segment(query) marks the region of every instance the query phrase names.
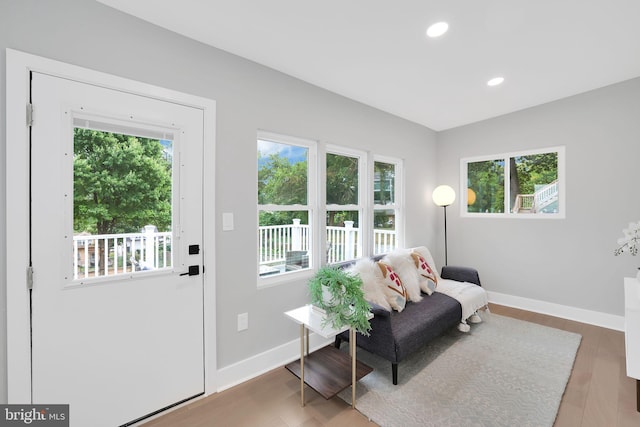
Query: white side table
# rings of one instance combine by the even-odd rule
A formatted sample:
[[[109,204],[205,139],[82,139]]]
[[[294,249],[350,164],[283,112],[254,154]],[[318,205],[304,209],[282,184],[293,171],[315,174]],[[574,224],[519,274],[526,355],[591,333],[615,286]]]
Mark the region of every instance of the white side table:
[[[305,406],[304,387],[307,384],[328,400],[350,385],[352,386],[352,407],[355,408],[356,397],[356,382],[372,371],[372,368],[356,360],[356,334],[355,330],[346,326],[340,329],[336,329],[324,324],[324,314],[311,305],[307,305],[285,312],[285,315],[300,325],[300,359],[287,365],[287,369],[300,378],[301,382],[301,405]],[[309,353],[309,329],[326,339],[331,338],[349,329],[350,356],[330,345],[310,354]]]
[[[626,359],[627,376],[636,379],[637,411],[640,412],[640,281],[635,278],[624,278],[625,296],[625,337]]]

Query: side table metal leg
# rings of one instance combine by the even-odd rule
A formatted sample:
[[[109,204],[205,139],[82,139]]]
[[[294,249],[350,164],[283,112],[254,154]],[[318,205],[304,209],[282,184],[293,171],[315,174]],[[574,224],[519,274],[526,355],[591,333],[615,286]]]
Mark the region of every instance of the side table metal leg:
[[[304,388],[304,372],[305,342],[306,328],[304,324],[301,324],[300,328],[300,369],[301,391],[301,406],[305,407]]]
[[[637,379],[636,381],[637,407],[637,412],[640,412],[640,379]]]
[[[356,405],[356,336],[355,329],[351,328],[350,331],[350,340],[352,363],[352,408],[355,409]]]

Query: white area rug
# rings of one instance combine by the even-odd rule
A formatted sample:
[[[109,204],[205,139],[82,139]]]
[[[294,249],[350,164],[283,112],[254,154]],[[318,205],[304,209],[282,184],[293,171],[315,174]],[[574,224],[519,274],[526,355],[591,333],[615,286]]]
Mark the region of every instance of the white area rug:
[[[490,427],[552,426],[554,422],[581,340],[581,335],[485,312],[482,316],[485,322],[471,326],[471,331],[465,334],[454,329],[399,364],[399,385],[393,386],[391,378],[391,363],[363,350],[358,350],[358,359],[373,367],[374,371],[357,384],[356,408],[371,420],[384,427],[436,426],[445,427],[485,426]],[[338,394],[344,400],[351,403],[351,387]]]

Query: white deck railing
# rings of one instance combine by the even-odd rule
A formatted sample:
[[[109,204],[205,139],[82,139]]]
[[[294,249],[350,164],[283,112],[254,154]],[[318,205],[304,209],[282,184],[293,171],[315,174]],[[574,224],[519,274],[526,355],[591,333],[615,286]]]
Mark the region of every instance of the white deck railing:
[[[93,277],[100,277],[128,273],[140,270],[152,270],[160,268],[167,268],[172,266],[171,246],[171,232],[156,232],[154,226],[146,226],[144,232],[138,233],[107,234],[101,235],[74,235],[73,240],[74,262],[74,280]]]
[[[299,220],[294,219],[292,224],[259,227],[259,261],[261,265],[273,265],[286,262],[286,252],[295,251],[309,251],[309,225],[301,224]],[[353,221],[345,221],[345,227],[327,226],[326,230],[327,252],[327,261],[330,264],[355,259],[362,257],[361,230],[353,227]],[[397,247],[396,230],[374,229],[374,254],[388,253]]]
[[[390,252],[397,248],[397,235],[395,230],[378,229],[374,229],[374,255],[382,254]]]
[[[331,264],[338,262],[355,259],[361,256],[361,245],[358,244],[360,237],[360,230],[353,227],[354,221],[345,221],[345,227],[327,226],[326,230],[327,238],[327,263]]]
[[[292,224],[268,226],[259,226],[259,248],[260,264],[268,264],[284,262],[287,252],[295,250],[308,250],[309,240],[309,225],[301,224],[299,219],[294,219]]]
[[[558,182],[557,180],[540,188],[533,194],[517,194],[512,212],[516,213],[523,212],[527,212],[536,213],[541,211],[552,203],[558,200]]]
[[[544,208],[557,200],[558,200],[559,191],[558,186],[558,182],[557,180],[541,188],[535,192],[535,204],[534,204],[536,211],[540,211]]]
[[[153,270],[172,267],[171,244],[172,232],[156,232],[154,226],[146,226],[144,232],[96,235],[74,235],[73,240],[74,262],[74,280],[123,274],[141,270]],[[285,263],[287,253],[294,251],[308,251],[310,246],[309,225],[300,224],[300,220],[294,219],[293,224],[259,227],[259,265],[275,265]],[[355,259],[362,257],[361,230],[353,227],[353,221],[345,221],[345,227],[328,226],[326,230],[327,236],[327,260],[329,264]],[[374,255],[389,252],[397,247],[396,230],[374,229]]]

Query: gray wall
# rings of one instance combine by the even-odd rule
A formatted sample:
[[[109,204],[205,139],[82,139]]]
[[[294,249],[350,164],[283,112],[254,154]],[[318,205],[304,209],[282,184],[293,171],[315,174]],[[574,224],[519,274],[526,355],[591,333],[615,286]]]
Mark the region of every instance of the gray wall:
[[[436,163],[436,134],[431,130],[365,106],[243,59],[187,39],[113,10],[95,2],[83,0],[24,0],[18,1],[0,0],[0,78],[4,101],[6,47],[148,83],[217,100],[217,137],[216,186],[217,211],[204,220],[209,224],[216,224],[217,279],[218,364],[221,368],[295,339],[298,331],[293,323],[285,319],[282,312],[307,302],[308,298],[304,281],[257,291],[254,272],[256,240],[256,130],[262,129],[356,148],[405,159],[407,230],[407,245],[433,245],[437,211],[428,197],[435,185]],[[0,150],[3,154],[0,175],[0,267],[5,271],[5,185],[4,156],[6,143],[4,130],[0,137]],[[6,402],[6,321],[0,329],[0,402]],[[221,212],[235,212],[235,232],[221,232]],[[249,312],[249,330],[236,333],[236,315],[243,312]],[[0,306],[5,320],[6,286],[4,273],[0,279]],[[5,105],[0,103],[0,123],[5,124]]]
[[[640,200],[638,196],[640,148],[640,79],[635,79],[501,117],[438,133],[439,180],[459,188],[459,162],[460,158],[561,145],[566,146],[566,201],[567,215],[565,220],[545,220],[460,218],[460,205],[456,202],[449,212],[449,262],[453,264],[474,265],[480,270],[484,286],[491,291],[617,315],[624,315],[622,277],[635,276],[640,260],[627,254],[616,258],[613,254],[617,240],[630,221],[640,221]]]

